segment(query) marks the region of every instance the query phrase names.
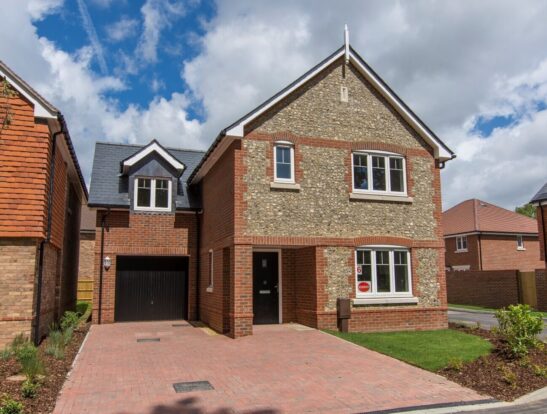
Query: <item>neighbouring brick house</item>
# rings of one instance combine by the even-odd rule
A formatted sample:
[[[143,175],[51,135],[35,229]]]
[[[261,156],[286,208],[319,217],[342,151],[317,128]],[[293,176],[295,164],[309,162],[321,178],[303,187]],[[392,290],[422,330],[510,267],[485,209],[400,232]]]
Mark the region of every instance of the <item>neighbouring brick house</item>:
[[[336,299],[352,298],[350,330],[355,331],[445,328],[447,323],[443,233],[441,223],[440,168],[454,156],[438,137],[411,111],[347,43],[315,67],[248,114],[222,131],[205,154],[164,148],[154,141],[145,147],[97,144],[91,183],[90,206],[98,209],[96,238],[94,320],[100,322],[162,318],[185,318],[202,320],[216,330],[236,337],[251,334],[253,324],[296,322],[319,328],[335,328],[337,323]]]
[[[543,186],[535,195],[530,202],[536,207],[536,212],[537,223],[539,230],[540,259],[545,263],[545,267],[547,267],[547,218],[547,181]]]
[[[539,249],[538,228],[536,220],[477,199],[471,199],[458,204],[443,213],[443,226],[446,249],[445,253],[446,267],[454,271],[469,270],[473,271],[517,269],[523,271],[531,271],[545,266],[539,258]]]
[[[80,215],[80,205],[87,200],[87,191],[77,161],[66,124],[61,113],[4,64],[0,61],[0,81],[6,81],[10,91],[0,98],[0,315],[0,347],[21,332],[37,341],[47,332],[48,326],[66,310],[74,308],[76,296],[76,283],[78,263],[78,238]]]

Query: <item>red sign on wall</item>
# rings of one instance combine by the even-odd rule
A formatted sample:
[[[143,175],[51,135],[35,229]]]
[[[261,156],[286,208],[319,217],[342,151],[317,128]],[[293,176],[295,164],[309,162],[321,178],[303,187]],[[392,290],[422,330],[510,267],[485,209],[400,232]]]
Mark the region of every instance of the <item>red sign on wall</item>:
[[[359,282],[358,284],[358,288],[359,292],[365,293],[370,291],[371,285],[370,287],[370,282]]]

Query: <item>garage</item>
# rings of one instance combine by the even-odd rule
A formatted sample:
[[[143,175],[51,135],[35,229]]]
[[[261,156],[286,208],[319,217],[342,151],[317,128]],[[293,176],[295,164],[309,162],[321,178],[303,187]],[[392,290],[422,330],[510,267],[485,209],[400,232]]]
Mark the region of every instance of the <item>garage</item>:
[[[119,322],[132,321],[149,321],[187,319],[188,297],[188,257],[130,256],[117,256],[116,262],[115,321]]]

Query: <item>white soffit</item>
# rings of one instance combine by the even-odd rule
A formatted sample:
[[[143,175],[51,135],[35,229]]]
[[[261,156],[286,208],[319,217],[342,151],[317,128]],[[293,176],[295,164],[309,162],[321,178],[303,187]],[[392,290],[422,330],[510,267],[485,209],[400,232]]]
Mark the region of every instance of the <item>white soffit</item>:
[[[163,158],[181,174],[184,170],[185,166],[169,153],[162,147],[156,142],[153,142],[135,154],[131,157],[127,159],[122,162],[123,169],[122,173],[126,174],[131,167],[144,158],[153,152],[157,153]]]

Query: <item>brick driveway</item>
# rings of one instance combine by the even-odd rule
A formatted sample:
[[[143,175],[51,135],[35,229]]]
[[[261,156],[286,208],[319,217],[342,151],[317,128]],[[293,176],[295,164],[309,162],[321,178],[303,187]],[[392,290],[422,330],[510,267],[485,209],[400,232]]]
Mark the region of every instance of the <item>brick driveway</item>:
[[[93,326],[81,352],[57,402],[54,414],[101,413],[145,413],[149,414],[202,413],[252,413],[309,412],[352,413],[412,406],[484,399],[485,397],[438,376],[315,330],[295,325],[284,325],[255,327],[255,335],[235,340],[219,335],[210,335],[203,329],[187,326],[174,328],[171,322],[143,322]],[[209,380],[215,390],[175,394],[172,384],[177,382]],[[161,337],[161,342],[136,342],[138,338]]]

